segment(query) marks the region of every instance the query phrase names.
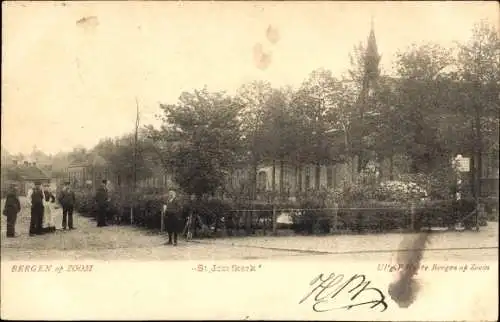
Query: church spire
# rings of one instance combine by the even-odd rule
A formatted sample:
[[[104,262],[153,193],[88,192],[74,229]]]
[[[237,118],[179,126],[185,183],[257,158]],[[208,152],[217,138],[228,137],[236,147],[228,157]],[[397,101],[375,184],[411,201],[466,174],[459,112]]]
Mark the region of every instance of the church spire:
[[[366,50],[365,55],[365,71],[367,75],[370,80],[374,80],[379,74],[379,68],[378,68],[381,56],[379,55],[377,45],[374,28],[374,19],[372,14],[371,19],[371,29],[368,37]]]

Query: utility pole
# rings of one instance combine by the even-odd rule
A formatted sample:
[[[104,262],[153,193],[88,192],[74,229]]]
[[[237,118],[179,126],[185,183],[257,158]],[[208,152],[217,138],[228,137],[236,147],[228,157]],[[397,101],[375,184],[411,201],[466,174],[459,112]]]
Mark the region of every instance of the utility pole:
[[[140,118],[140,117],[138,100],[136,96],[136,119],[135,123],[134,142],[133,168],[133,185],[134,199],[135,201],[135,196],[137,192],[137,154],[138,148],[137,150],[138,142],[138,134]],[[133,224],[134,216],[134,207],[132,207],[131,212],[131,216],[130,220],[131,224]]]

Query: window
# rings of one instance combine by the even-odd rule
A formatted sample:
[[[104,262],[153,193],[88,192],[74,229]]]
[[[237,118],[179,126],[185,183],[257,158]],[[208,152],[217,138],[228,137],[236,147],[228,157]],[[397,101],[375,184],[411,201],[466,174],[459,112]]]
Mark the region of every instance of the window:
[[[315,187],[318,191],[320,187],[321,173],[321,168],[320,166],[316,166],[315,169]]]
[[[265,171],[261,171],[258,173],[257,184],[257,189],[260,191],[265,191],[267,187],[267,174]]]
[[[310,189],[311,179],[311,170],[309,166],[306,166],[305,171],[305,190],[308,191],[306,190]]]
[[[333,186],[333,168],[332,166],[328,166],[327,169],[327,187],[330,188]]]
[[[296,176],[297,190],[298,192],[302,192],[302,169],[301,167],[297,167],[296,170]]]

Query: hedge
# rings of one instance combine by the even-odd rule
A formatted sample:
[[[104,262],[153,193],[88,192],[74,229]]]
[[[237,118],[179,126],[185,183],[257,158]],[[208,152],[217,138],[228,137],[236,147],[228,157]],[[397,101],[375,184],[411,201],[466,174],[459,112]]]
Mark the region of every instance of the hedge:
[[[416,210],[416,229],[423,227],[438,226],[444,226],[451,227],[458,221],[463,221],[465,228],[469,229],[476,226],[476,214],[470,215],[476,208],[476,202],[472,199],[463,199],[458,201],[450,200],[432,201],[419,205]],[[479,225],[484,226],[487,224],[487,218],[483,216],[478,217]]]
[[[374,231],[379,232],[408,227],[410,218],[406,205],[393,202],[374,201],[360,202],[353,205],[352,209],[347,208],[343,208],[338,211],[338,224],[337,228],[344,230],[349,229],[357,232]]]
[[[189,213],[197,214],[203,223],[196,222],[193,228],[195,236],[199,237],[212,235],[218,232],[225,231],[231,234],[238,230],[245,229],[247,234],[254,233],[257,229],[272,230],[273,205],[269,204],[235,204],[214,199],[215,200],[187,201],[181,204],[180,215],[186,220]],[[372,200],[355,202],[350,208],[340,208],[337,212],[337,228],[341,230],[349,230],[361,233],[369,231],[376,232],[383,232],[399,229],[410,228],[411,216],[409,205],[395,202],[387,202]],[[130,223],[130,207],[134,205],[134,225],[154,230],[160,229],[161,219],[162,196],[155,194],[134,197],[113,195],[107,215],[124,223]],[[474,200],[463,200],[459,201],[431,201],[418,203],[415,208],[415,229],[431,226],[453,226],[459,218],[464,218],[474,210],[476,206]],[[323,204],[317,201],[305,201],[299,204],[284,204],[276,206],[279,215],[279,209],[304,209],[291,215],[292,223],[291,227],[295,233],[304,234],[328,234],[333,226],[334,210],[325,208]],[[95,217],[95,212],[93,197],[90,193],[82,192],[77,192],[76,209],[81,215]],[[475,215],[466,219],[464,223],[467,229],[475,226]],[[486,217],[481,217],[479,225],[486,226]],[[287,225],[278,225],[279,230]],[[245,212],[244,209],[253,209]],[[132,200],[137,200],[133,205]]]
[[[291,215],[293,224],[292,223],[292,228],[294,232],[298,233],[315,234],[326,234],[330,232],[331,226],[331,217],[332,211],[324,209],[324,205],[316,201],[306,201],[301,204],[300,209],[304,209],[301,212],[295,213]]]

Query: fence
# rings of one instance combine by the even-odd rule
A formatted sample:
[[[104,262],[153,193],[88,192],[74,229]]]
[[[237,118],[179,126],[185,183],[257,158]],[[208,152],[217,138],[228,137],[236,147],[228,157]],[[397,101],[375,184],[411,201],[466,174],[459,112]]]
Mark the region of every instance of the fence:
[[[235,235],[243,232],[248,235],[259,233],[283,233],[289,231],[302,234],[322,234],[348,232],[359,232],[418,231],[426,227],[454,227],[457,222],[462,222],[466,229],[473,229],[486,224],[484,210],[476,211],[476,205],[474,201],[461,200],[460,202],[448,200],[410,204],[383,202],[366,203],[359,207],[308,207],[304,204],[300,205],[273,205],[268,203],[254,204],[237,204],[215,199],[198,202],[190,200],[181,204],[182,215],[185,221],[193,213],[199,219],[193,225],[194,235],[200,237],[200,234],[208,237],[219,234]],[[147,195],[140,195],[126,197],[117,195],[118,199],[112,198],[112,217],[125,224],[131,223],[131,209],[133,209],[133,224],[155,230],[160,230],[162,226],[161,213],[163,198],[159,194]],[[91,194],[80,193],[78,211],[91,215],[92,211],[93,198]]]
[[[406,207],[386,207],[376,208],[352,207],[344,208],[340,207],[330,208],[285,208],[263,209],[258,210],[250,209],[232,210],[229,219],[230,223],[226,222],[226,229],[233,230],[245,229],[253,232],[257,229],[276,232],[277,229],[291,229],[298,233],[317,234],[337,233],[350,231],[355,232],[381,232],[394,230],[413,231],[434,227],[453,227],[458,223],[462,223],[465,229],[473,229],[486,224],[486,218],[482,208],[478,213],[473,205],[454,205],[450,207],[431,207],[414,204]]]

